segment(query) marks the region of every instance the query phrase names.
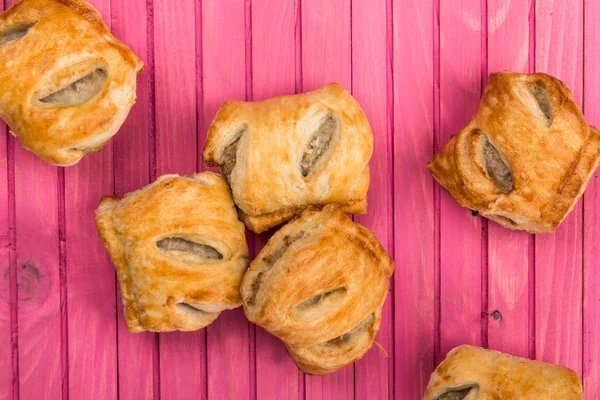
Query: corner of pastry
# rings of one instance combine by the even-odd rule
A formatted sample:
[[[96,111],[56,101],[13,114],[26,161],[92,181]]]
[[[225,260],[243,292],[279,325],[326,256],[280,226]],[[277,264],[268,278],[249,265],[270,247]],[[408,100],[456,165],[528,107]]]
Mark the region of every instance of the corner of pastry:
[[[526,74],[499,72],[490,75],[478,110],[471,122],[441,148],[429,162],[428,167],[434,178],[464,207],[469,208],[507,228],[526,231],[533,233],[554,231],[571,211],[583,193],[589,180],[600,163],[600,132],[586,122],[570,91],[560,80],[542,73]]]
[[[212,323],[222,311],[239,307],[242,303],[239,290],[242,279],[250,261],[243,224],[239,220],[226,181],[219,175],[207,172],[188,176],[164,175],[151,184],[127,195],[122,200],[112,197],[103,197],[96,211],[96,222],[99,234],[104,243],[115,266],[121,289],[126,322],[130,332],[153,331],[165,332],[174,330],[187,331],[200,329]]]
[[[143,67],[142,61],[129,49],[112,35],[95,9],[81,0],[22,0],[0,15],[0,116],[8,125],[12,134],[18,138],[24,147],[45,161],[55,165],[66,166],[73,165],[89,152],[99,151],[123,124],[136,98],[136,77]]]
[[[351,95],[338,84],[333,83],[311,92],[278,97],[256,102],[228,101],[219,110],[209,129],[203,153],[203,162],[208,166],[218,166],[229,181],[235,202],[240,211],[241,218],[250,230],[259,233],[281,224],[300,214],[307,206],[322,207],[328,204],[336,204],[346,213],[361,214],[366,212],[366,201],[370,177],[368,164],[373,148],[373,135],[368,121],[361,107]]]
[[[388,256],[372,232],[362,225],[355,223],[336,206],[327,204],[322,210],[308,209],[299,217],[288,223],[273,235],[251,264],[242,282],[241,291],[245,314],[250,321],[259,325],[283,341],[289,353],[301,370],[308,374],[321,375],[333,372],[359,359],[371,348],[379,328],[382,308],[387,295],[389,280],[394,270],[393,260]]]
[[[424,395],[423,400],[466,400],[489,399],[532,399],[561,400],[583,400],[582,384],[577,373],[567,368],[518,357],[496,351],[484,349],[480,347],[461,345],[451,350],[444,361],[438,366],[432,374]]]

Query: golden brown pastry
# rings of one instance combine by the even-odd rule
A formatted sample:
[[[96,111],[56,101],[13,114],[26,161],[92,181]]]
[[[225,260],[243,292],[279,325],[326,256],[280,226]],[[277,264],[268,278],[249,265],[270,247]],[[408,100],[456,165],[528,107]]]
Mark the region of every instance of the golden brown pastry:
[[[522,74],[502,72],[491,74],[477,113],[469,124],[442,147],[429,163],[428,167],[435,179],[463,206],[477,211],[482,215],[506,227],[531,232],[550,232],[555,230],[575,205],[600,161],[600,133],[586,122],[567,87],[560,80],[545,74]]]
[[[319,375],[330,373],[361,358],[371,347],[379,328],[382,307],[386,297],[394,265],[372,232],[362,225],[353,222],[338,208],[328,204],[322,211],[308,209],[298,218],[287,224],[274,234],[252,263],[243,280],[241,290],[245,313],[249,320],[261,326],[284,342],[290,354],[300,369],[307,373]]]
[[[121,200],[111,197],[104,197],[96,211],[96,221],[99,232],[115,266],[120,283],[127,325],[130,332],[151,331],[196,330],[211,324],[223,310],[232,309],[241,305],[239,290],[242,278],[249,262],[244,227],[239,220],[225,180],[220,176],[209,172],[186,176],[164,175],[148,186],[127,195]]]
[[[572,370],[559,366],[539,362],[517,357],[502,353],[477,347],[463,345],[455,348],[449,352],[445,360],[436,368],[431,377],[424,396],[424,400],[494,400],[498,399],[509,400],[513,399],[526,400],[579,400],[583,399],[581,382],[577,374]]]
[[[278,97],[259,102],[228,101],[220,108],[209,130],[203,156],[205,165],[219,166],[228,179],[233,193],[234,200],[247,227],[255,232],[261,232],[291,219],[308,206],[322,207],[327,204],[337,204],[347,213],[366,213],[366,199],[369,182],[369,171],[368,162],[372,154],[373,142],[372,131],[364,113],[354,98],[339,85],[334,83],[309,93]]]
[[[135,101],[136,76],[143,66],[142,61],[123,44],[113,37],[96,10],[81,0],[23,0],[0,15],[0,116],[9,126],[12,134],[18,137],[24,147],[49,163],[65,166],[75,164],[88,152],[99,151],[103,146],[119,129]]]

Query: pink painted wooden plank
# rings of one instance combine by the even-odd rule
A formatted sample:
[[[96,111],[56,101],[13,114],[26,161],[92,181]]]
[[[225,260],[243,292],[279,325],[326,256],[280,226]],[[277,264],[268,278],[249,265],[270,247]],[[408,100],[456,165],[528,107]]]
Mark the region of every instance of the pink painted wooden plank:
[[[75,166],[65,169],[66,242],[68,332],[68,393],[72,399],[117,397],[117,360],[115,279],[114,268],[101,242],[98,240],[94,220],[94,211],[100,198],[113,192],[112,163],[111,149],[107,147],[100,153],[88,155]]]
[[[8,170],[7,155],[8,129],[2,120],[0,120],[0,135],[7,135],[0,140],[0,264],[1,268],[0,291],[0,399],[13,399],[12,385],[13,379],[12,359],[11,336],[11,312],[10,297],[11,293],[10,270],[10,256],[9,211]],[[4,11],[4,4],[0,1],[0,12]]]
[[[388,252],[393,252],[393,214],[392,199],[393,169],[393,148],[391,119],[392,87],[391,66],[388,62],[388,56],[391,56],[391,48],[388,49],[388,40],[391,46],[391,23],[388,39],[387,8],[392,2],[361,0],[353,0],[352,5],[352,77],[353,95],[361,105],[370,122],[374,137],[374,149],[370,164],[371,178],[368,196],[368,211],[366,215],[355,216],[355,220],[371,229]],[[393,362],[394,350],[392,314],[393,300],[393,291],[390,287],[389,295],[383,308],[380,329],[376,339],[389,354],[374,346],[355,366],[355,398],[381,398],[392,397],[394,392]]]
[[[293,94],[295,90],[296,76],[295,68],[297,55],[295,47],[297,14],[296,1],[292,0],[252,0],[252,70],[253,100],[260,100],[270,97],[287,94]]]
[[[4,400],[13,398],[13,390],[12,386],[13,378],[11,336],[11,309],[10,298],[11,294],[10,269],[10,252],[9,217],[9,199],[8,176],[7,147],[7,143],[9,139],[8,129],[2,120],[0,120],[0,135],[7,135],[0,140],[0,264],[1,268],[0,289],[0,399]],[[0,1],[0,12],[4,11],[4,4]]]
[[[337,82],[350,91],[352,87],[352,78],[351,71],[352,67],[351,14],[351,0],[334,0],[330,1],[312,0],[302,0],[301,5],[301,36],[302,73],[301,80],[302,84],[301,91],[307,91],[312,90],[332,82]]]
[[[297,22],[299,22],[297,4],[295,0],[252,0],[250,19],[252,39],[251,54],[251,96],[253,100],[260,100],[274,96],[294,93],[296,86],[296,58],[299,53],[297,47]],[[302,399],[302,376],[280,340],[257,326],[256,331],[256,398]],[[254,250],[257,255],[273,231],[254,236]]]
[[[155,101],[156,123],[156,163],[158,176],[168,173],[191,173],[197,170],[198,128],[197,124],[196,59],[196,18],[195,0],[178,1],[176,4],[167,0],[155,0],[154,5]],[[201,330],[196,332],[180,332],[160,334],[160,394],[163,399],[194,399],[206,397],[206,330]]]
[[[301,0],[301,83],[300,87],[301,91],[312,90],[331,82],[338,82],[348,90],[352,91],[352,61],[351,2],[347,0],[335,0],[326,2],[318,0]],[[354,367],[351,365],[333,374],[325,376],[305,376],[305,393],[307,399],[353,398],[354,394]]]
[[[514,231],[504,228],[490,221],[488,227],[488,289],[489,301],[487,310],[488,316],[488,343],[491,348],[524,357],[529,355],[530,342],[529,321],[529,290],[533,288],[533,282],[529,282],[529,269],[530,263],[529,252],[533,253],[533,237],[524,232]],[[487,29],[488,35],[488,72],[492,73],[497,71],[508,70],[519,72],[529,72],[529,18],[530,0],[517,0],[510,2],[488,1]]]
[[[18,302],[19,348],[19,374],[20,396],[26,398],[53,399],[61,396],[61,326],[58,235],[58,176],[57,169],[40,160],[33,154],[23,149],[19,143],[15,141],[15,187],[16,219],[17,280],[19,288]],[[9,0],[7,6],[17,4],[17,0]]]
[[[153,73],[153,64],[148,62],[148,44],[147,0],[130,0],[126,1],[112,1],[111,22],[113,34],[131,48],[145,63],[144,72],[137,78],[137,95],[136,104],[131,110],[127,120],[113,140],[113,163],[115,193],[119,198],[150,183],[150,157],[149,139],[152,132],[154,116],[151,107],[151,77]],[[120,289],[117,294],[118,358],[119,383],[118,391],[120,399],[128,399],[151,398],[158,393],[158,363],[158,334],[151,333],[130,334],[127,330],[123,314],[123,310]]]
[[[199,152],[201,152],[205,141],[206,133],[212,120],[221,104],[230,99],[244,100],[246,95],[245,88],[245,12],[243,0],[230,1],[204,0],[202,4],[202,71],[203,103],[198,104],[203,125],[199,142]],[[206,329],[207,342],[208,398],[250,399],[252,395],[254,382],[251,382],[249,345],[250,325],[244,315],[242,308],[236,310],[223,312],[215,322]]]
[[[440,330],[441,358],[451,349],[460,344],[481,344],[482,267],[481,258],[481,219],[471,215],[471,211],[460,206],[443,188],[440,194],[440,252],[441,260],[440,283]],[[481,15],[480,0],[470,0],[459,3],[441,1],[440,18],[440,104],[441,120],[439,146],[445,144],[449,138],[465,126],[475,112],[480,99],[481,73]]]
[[[63,384],[71,399],[104,398],[113,398],[117,396],[117,360],[115,278],[114,268],[103,245],[98,238],[94,218],[94,211],[101,197],[113,193],[112,151],[108,145],[102,152],[88,155],[75,166],[64,169],[65,188],[67,309],[68,355],[68,381]],[[106,23],[110,26],[110,0],[91,0],[91,4],[98,9]]]
[[[176,4],[167,0],[154,0],[154,9],[155,82],[156,122],[157,174],[174,173],[184,174],[196,171],[197,151],[196,79],[196,58],[195,0],[179,0]]]
[[[536,291],[535,307],[536,317],[536,358],[543,361],[561,364],[581,373],[582,363],[582,206],[580,201],[573,211],[554,234],[541,234],[536,236],[535,267]],[[577,102],[581,104],[582,99],[583,69],[583,2],[569,3],[547,0],[538,0],[536,7],[536,70],[557,76],[571,89]]]
[[[394,311],[395,327],[394,337],[395,345],[395,388],[396,398],[416,399],[421,397],[433,368],[434,330],[434,227],[433,180],[425,166],[432,155],[434,135],[433,94],[434,77],[433,58],[434,51],[432,25],[434,21],[433,2],[411,1],[393,2],[393,32],[394,156],[394,225],[395,239],[394,248],[396,271],[394,275],[395,295]]]
[[[341,399],[350,399],[354,398],[354,384],[355,382],[352,365],[323,377],[305,375],[305,391],[306,399],[334,400]]]
[[[590,182],[584,196],[584,206],[583,258],[584,262],[583,315],[584,319],[583,332],[583,368],[582,375],[584,386],[584,398],[589,399],[600,398],[600,344],[600,290],[600,187],[599,176],[597,172]],[[596,126],[600,126],[600,79],[597,72],[600,67],[600,55],[594,45],[600,38],[600,26],[596,23],[600,17],[600,4],[596,1],[586,1],[584,16],[585,21],[584,52],[584,112],[588,121]]]
[[[58,180],[57,168],[49,165],[16,143],[15,154],[15,176],[16,224],[18,295],[20,394],[22,398],[49,399],[61,398],[61,328],[58,229]]]
[[[11,335],[10,278],[10,243],[8,225],[8,200],[7,167],[6,140],[0,140],[0,261],[1,265],[0,304],[0,399],[13,399],[12,386],[13,377],[12,362]],[[0,132],[6,132],[6,126],[0,121]]]

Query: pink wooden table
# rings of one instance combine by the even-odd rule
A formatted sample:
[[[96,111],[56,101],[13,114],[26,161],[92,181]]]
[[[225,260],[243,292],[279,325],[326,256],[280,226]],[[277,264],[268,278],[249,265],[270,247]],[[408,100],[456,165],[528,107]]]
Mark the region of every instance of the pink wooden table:
[[[587,399],[600,399],[599,348],[600,320],[600,184],[594,176],[583,199],[555,234],[533,236],[503,229],[460,208],[447,193],[435,185],[425,166],[432,153],[469,120],[476,108],[487,73],[503,69],[550,72],[567,82],[590,122],[600,124],[600,53],[596,47],[600,36],[600,2],[588,0],[92,0],[115,34],[144,59],[147,68],[139,78],[138,100],[122,130],[102,152],[88,156],[76,166],[64,169],[43,164],[9,135],[0,144],[0,399],[196,399],[200,398],[261,399],[418,399],[435,365],[456,345],[467,342],[567,366],[581,374]],[[397,261],[378,339],[388,356],[375,346],[361,361],[327,377],[313,377],[300,374],[279,341],[246,321],[240,309],[225,313],[209,328],[193,333],[127,334],[114,270],[96,234],[93,211],[102,195],[127,193],[166,173],[187,173],[203,169],[200,156],[208,126],[220,104],[227,99],[254,99],[309,90],[334,80],[351,90],[368,114],[375,136],[368,215],[355,218],[370,227]],[[267,238],[263,235],[252,237],[251,248],[257,253]]]

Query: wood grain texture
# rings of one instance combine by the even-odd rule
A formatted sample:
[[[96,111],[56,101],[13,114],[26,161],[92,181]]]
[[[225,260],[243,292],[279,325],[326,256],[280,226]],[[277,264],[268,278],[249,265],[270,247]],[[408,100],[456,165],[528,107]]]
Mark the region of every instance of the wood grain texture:
[[[195,0],[184,0],[173,3],[167,0],[154,0],[153,16],[154,20],[155,92],[156,126],[157,171],[158,176],[168,173],[188,174],[196,171],[198,154],[197,149],[196,64],[196,41]]]
[[[22,398],[49,399],[61,398],[61,327],[58,236],[58,180],[57,168],[47,164],[17,144],[15,150],[15,194],[16,208],[17,280],[19,288],[19,320],[19,374]]]
[[[333,0],[324,2],[320,0],[301,0],[301,11],[302,35],[301,41],[302,47],[302,74],[301,78],[302,86],[301,91],[309,91],[335,81],[351,92],[352,87],[352,75],[351,4],[350,0]]]
[[[67,277],[68,287],[67,296],[68,318],[68,393],[72,399],[83,399],[91,397],[117,396],[117,389],[116,302],[115,297],[116,286],[114,268],[110,261],[107,253],[97,236],[94,220],[94,211],[101,196],[113,193],[112,160],[110,148],[102,152],[85,157],[81,162],[65,171]]]
[[[195,172],[197,168],[197,135],[196,49],[196,17],[195,0],[186,0],[175,3],[165,0],[154,0],[155,105],[156,113],[156,154],[157,176],[169,173],[185,174]],[[206,397],[206,329],[195,332],[177,332],[160,334],[160,393],[162,399],[197,399]]]
[[[424,3],[419,0],[393,2],[393,70],[394,118],[393,122],[394,196],[394,248],[396,271],[394,275],[395,291],[394,315],[395,367],[395,388],[396,398],[419,399],[433,370],[434,328],[434,227],[433,180],[426,168],[426,164],[433,154],[434,106],[433,29],[434,13],[433,2]]]
[[[274,96],[294,93],[296,86],[296,55],[297,3],[292,0],[252,0],[249,18],[250,25],[245,28],[251,31],[252,38],[250,59],[251,63],[248,77],[252,77],[250,99],[257,101]],[[287,352],[282,342],[261,328],[256,327],[256,399],[268,398],[289,399],[302,399],[303,383],[302,375]],[[254,236],[254,251],[257,255],[275,229],[263,234]]]
[[[600,342],[598,338],[600,334],[600,192],[599,175],[597,172],[590,182],[584,196],[584,223],[583,242],[584,246],[583,263],[583,315],[584,319],[583,332],[583,365],[582,375],[584,386],[584,398],[589,399],[600,398]],[[600,68],[600,55],[595,46],[600,38],[600,26],[596,23],[600,17],[600,2],[591,1],[585,1],[584,24],[585,31],[584,42],[584,111],[587,121],[597,127],[600,123],[600,79],[597,72]]]
[[[351,0],[334,0],[325,2],[318,0],[301,0],[301,21],[302,25],[301,46],[301,91],[307,91],[315,89],[331,82],[337,82],[350,91],[352,90],[352,47],[351,32],[352,15]],[[316,399],[347,398],[352,398],[355,394],[355,387],[354,366],[350,365],[328,376],[306,376],[305,381],[306,399]]]
[[[490,348],[526,358],[529,354],[530,343],[529,326],[529,265],[534,261],[529,259],[530,249],[533,245],[533,237],[525,232],[512,231],[490,221],[488,225],[488,309],[484,310],[488,323],[488,343]],[[488,2],[487,17],[487,53],[488,61],[487,68],[489,73],[505,70],[528,73],[529,67],[529,12],[531,0],[523,0],[505,1],[493,0]]]
[[[116,296],[115,272],[107,253],[97,235],[94,219],[94,211],[103,195],[112,194],[114,189],[112,165],[112,152],[109,145],[102,152],[88,155],[78,165],[64,169],[65,183],[67,298],[68,322],[66,326],[68,334],[68,385],[66,395],[73,399],[117,397],[117,383]],[[94,0],[90,2],[102,15],[104,21],[110,22],[110,0]]]
[[[440,202],[440,252],[441,260],[440,283],[440,318],[440,344],[442,357],[452,348],[460,344],[481,345],[482,264],[481,259],[481,219],[471,215],[471,211],[461,206],[442,188]],[[440,11],[440,106],[441,118],[440,145],[445,144],[449,138],[465,126],[475,112],[480,99],[481,76],[481,13],[480,0],[468,0],[459,4],[442,1]]]
[[[7,173],[7,137],[0,140],[0,263],[1,267],[0,288],[0,399],[4,400],[13,398],[12,387],[13,376],[12,363],[11,338],[11,319],[10,294],[11,290],[10,273],[10,242],[8,224],[8,196]],[[8,134],[7,129],[4,123],[0,122],[0,132],[4,132]]]
[[[147,0],[132,0],[125,2],[112,1],[111,18],[112,32],[144,61],[144,71],[137,77],[137,96],[136,103],[118,134],[113,139],[113,164],[115,195],[119,198],[150,183],[150,158],[155,155],[150,153],[149,140],[153,125],[153,117],[151,104],[151,78],[154,74],[152,62],[148,61],[147,8]],[[152,333],[129,334],[124,320],[122,300],[119,289],[117,299],[117,311],[118,369],[119,373],[118,390],[120,400],[129,399],[152,398],[158,382],[154,382],[154,371],[159,368],[155,363],[158,356],[157,344],[159,335]]]
[[[204,0],[202,4],[202,72],[203,104],[197,104],[201,108],[199,115],[203,116],[201,135],[199,139],[199,155],[204,144],[207,130],[219,107],[227,100],[244,100],[246,95],[245,90],[245,12],[243,0],[230,1]],[[251,326],[245,317],[241,308],[223,312],[216,321],[207,328],[207,371],[221,371],[208,374],[208,398],[248,399],[252,397],[253,385],[249,353],[249,339]]]
[[[561,364],[581,373],[582,364],[582,205],[580,201],[554,234],[548,235],[541,234],[536,236],[535,266],[536,292],[536,358],[548,362]],[[538,0],[536,4],[536,69],[541,72],[547,72],[561,79],[571,90],[578,104],[582,103],[583,67],[583,2],[579,1],[574,4],[550,0]]]
[[[392,164],[393,146],[390,121],[391,111],[387,105],[393,95],[388,95],[388,75],[389,69],[387,26],[387,2],[381,1],[374,3],[367,0],[353,0],[352,5],[352,78],[353,94],[365,112],[373,130],[374,142],[373,154],[370,163],[371,180],[368,195],[368,214],[355,216],[355,220],[371,229],[386,250],[393,255],[393,219],[388,217],[393,214],[392,190],[393,176]],[[389,354],[375,346],[360,360],[355,365],[355,398],[385,398],[394,393],[393,364],[394,349],[392,316],[393,290],[391,286],[383,308],[380,329],[376,339]]]

